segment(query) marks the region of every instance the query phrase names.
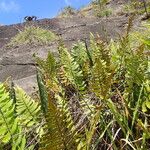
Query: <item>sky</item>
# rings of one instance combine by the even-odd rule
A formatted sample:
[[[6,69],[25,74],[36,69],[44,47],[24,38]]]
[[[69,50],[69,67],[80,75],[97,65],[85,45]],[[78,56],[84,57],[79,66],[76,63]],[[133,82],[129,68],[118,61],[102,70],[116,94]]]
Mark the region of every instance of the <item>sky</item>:
[[[39,18],[37,19],[48,18],[52,18],[56,16],[63,8],[67,6],[71,6],[77,9],[78,9],[89,3],[92,0],[0,0],[0,24],[6,25],[18,23],[22,23],[25,16],[36,16]]]

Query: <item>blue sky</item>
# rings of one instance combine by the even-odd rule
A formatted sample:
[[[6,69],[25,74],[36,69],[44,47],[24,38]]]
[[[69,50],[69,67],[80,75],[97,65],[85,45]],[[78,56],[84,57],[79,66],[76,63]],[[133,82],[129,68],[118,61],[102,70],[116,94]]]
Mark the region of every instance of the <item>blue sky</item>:
[[[0,24],[6,24],[4,25],[19,23],[23,22],[23,18],[26,16],[32,16],[32,15],[36,16],[40,19],[45,18],[51,18],[57,15],[60,10],[66,6],[70,5],[71,6],[77,9],[89,3],[92,0],[0,0]]]

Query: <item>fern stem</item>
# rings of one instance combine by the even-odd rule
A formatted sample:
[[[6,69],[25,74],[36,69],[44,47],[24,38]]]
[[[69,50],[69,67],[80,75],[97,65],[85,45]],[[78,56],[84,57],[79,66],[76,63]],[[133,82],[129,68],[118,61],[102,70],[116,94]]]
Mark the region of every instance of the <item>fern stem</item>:
[[[94,66],[94,65],[91,55],[89,51],[88,46],[86,39],[84,41],[87,54],[88,57],[90,62],[90,67]]]

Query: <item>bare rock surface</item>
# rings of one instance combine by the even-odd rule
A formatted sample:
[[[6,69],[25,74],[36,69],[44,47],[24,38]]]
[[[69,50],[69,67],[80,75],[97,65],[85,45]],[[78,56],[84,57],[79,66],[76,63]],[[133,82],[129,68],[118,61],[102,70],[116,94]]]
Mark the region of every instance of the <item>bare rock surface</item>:
[[[69,18],[63,18],[45,19],[31,22],[27,23],[18,24],[7,26],[0,26],[0,81],[5,81],[10,75],[15,82],[29,93],[33,92],[36,85],[36,70],[33,58],[33,53],[43,58],[45,58],[48,52],[51,51],[57,57],[58,51],[57,53],[58,41],[53,42],[43,46],[39,46],[27,45],[10,48],[6,46],[14,36],[26,26],[37,26],[54,32],[58,35],[62,37],[67,47],[69,47],[76,41],[85,39],[89,40],[90,32],[94,34],[99,34],[102,39],[107,37],[115,39],[120,34],[124,31],[128,21],[128,17],[123,16],[119,17],[105,18],[97,19],[99,18],[81,18],[77,17]]]

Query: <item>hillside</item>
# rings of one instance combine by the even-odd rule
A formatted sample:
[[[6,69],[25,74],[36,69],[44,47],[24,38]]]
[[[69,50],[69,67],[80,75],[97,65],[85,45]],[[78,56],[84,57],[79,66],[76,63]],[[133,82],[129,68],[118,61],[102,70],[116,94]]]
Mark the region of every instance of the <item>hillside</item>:
[[[32,45],[27,45],[12,47],[7,48],[7,45],[13,37],[19,33],[19,31],[23,31],[26,26],[33,26],[38,27],[55,32],[59,37],[61,37],[67,46],[71,46],[75,41],[89,39],[90,32],[94,34],[99,34],[102,39],[108,40],[112,38],[115,39],[124,32],[127,26],[129,15],[130,17],[130,9],[126,10],[125,8],[129,5],[129,1],[119,0],[111,0],[106,3],[106,10],[111,8],[111,12],[110,16],[106,16],[100,17],[95,16],[95,11],[97,14],[97,8],[95,8],[95,4],[91,4],[82,8],[74,14],[70,16],[70,14],[65,17],[61,16],[51,19],[44,19],[26,23],[10,25],[11,26],[0,26],[0,62],[1,66],[0,73],[0,80],[2,81],[6,80],[7,77],[11,76],[14,81],[28,91],[32,91],[32,87],[35,86],[35,68],[32,55],[35,53],[42,57],[46,56],[48,50],[57,54],[58,41],[48,43],[47,45],[42,45],[38,46]],[[134,25],[133,29],[140,25],[143,14],[140,14],[135,17],[134,21]],[[67,7],[66,12],[62,12],[67,14],[68,12]],[[24,84],[27,82],[31,83],[33,84]]]
[[[13,38],[21,29],[22,31],[25,26],[37,26],[42,28],[48,30],[54,31],[57,35],[61,36],[67,46],[71,46],[75,41],[86,39],[89,39],[90,32],[94,34],[99,34],[103,40],[104,37],[104,39],[115,38],[124,31],[128,21],[127,17],[121,16],[123,17],[113,17],[108,19],[102,18],[103,19],[95,18],[77,18],[79,17],[67,18],[45,19],[27,23],[11,25],[9,26],[1,26],[0,29],[0,48],[1,46],[0,53],[0,65],[1,63],[0,77],[1,81],[5,81],[7,77],[11,76],[14,81],[23,88],[28,91],[32,91],[33,87],[34,85],[35,87],[35,68],[32,55],[35,53],[36,54],[42,57],[46,56],[48,51],[50,51],[56,54],[57,54],[57,50],[58,42],[56,41],[51,43],[51,42],[46,45],[35,46],[31,45],[27,45],[12,47],[9,48],[5,45],[10,42],[11,38]]]
[[[50,19],[32,20],[17,24],[5,26],[0,26],[0,150],[150,150],[150,50],[150,22],[150,0],[93,0],[89,5],[85,6],[79,10],[76,10],[70,6],[67,7],[54,18]]]

